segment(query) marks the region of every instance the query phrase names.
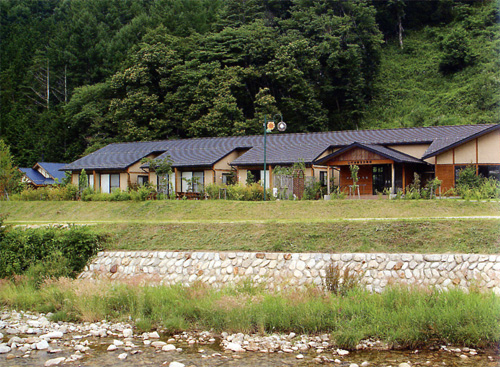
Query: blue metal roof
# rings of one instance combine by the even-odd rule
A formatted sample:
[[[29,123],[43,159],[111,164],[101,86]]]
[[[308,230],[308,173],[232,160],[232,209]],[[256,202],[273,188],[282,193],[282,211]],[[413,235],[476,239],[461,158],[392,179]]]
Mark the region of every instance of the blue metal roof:
[[[64,163],[42,162],[37,162],[37,164],[47,171],[51,177],[52,176],[54,179],[58,179],[60,183],[65,176],[65,173],[59,169],[63,168],[66,164],[67,163]]]
[[[46,178],[40,173],[36,170],[32,168],[19,168],[26,176],[30,181],[36,185],[50,185],[55,183],[55,181],[51,178]]]

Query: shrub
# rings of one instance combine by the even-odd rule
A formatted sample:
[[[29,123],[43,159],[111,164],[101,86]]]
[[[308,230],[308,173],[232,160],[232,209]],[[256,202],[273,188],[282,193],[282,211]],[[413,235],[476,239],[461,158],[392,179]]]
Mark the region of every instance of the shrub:
[[[46,272],[47,276],[64,275],[74,276],[83,269],[90,257],[96,254],[104,241],[104,237],[93,232],[87,227],[79,227],[73,226],[69,228],[54,227],[31,229],[6,229],[0,233],[0,277],[5,277],[17,274],[24,274],[29,270],[32,275]]]

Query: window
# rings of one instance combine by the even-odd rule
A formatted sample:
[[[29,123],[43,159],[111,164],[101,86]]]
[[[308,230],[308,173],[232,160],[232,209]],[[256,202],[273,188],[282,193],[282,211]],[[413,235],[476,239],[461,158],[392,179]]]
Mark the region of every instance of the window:
[[[101,192],[104,193],[109,193],[110,191],[110,184],[109,186],[110,175],[108,174],[101,174],[100,177],[100,184]]]
[[[222,183],[227,185],[231,185],[235,184],[235,174],[234,172],[230,172],[228,173],[223,173],[222,176]]]
[[[327,185],[327,171],[320,171],[319,180],[322,186],[326,187]]]
[[[149,179],[149,177],[145,175],[139,175],[137,178],[137,184],[140,186],[142,186],[148,183]]]
[[[193,174],[192,176],[194,180],[193,181],[193,192],[199,192],[203,190],[204,186],[204,172],[202,171],[200,172],[193,172]]]
[[[120,187],[120,175],[118,174],[110,174],[110,191],[112,191],[115,189],[119,189]]]
[[[458,182],[459,174],[461,170],[466,168],[468,166],[462,165],[456,165],[455,168],[455,173],[454,171],[455,177],[455,185]]]
[[[499,181],[500,181],[500,166],[496,165],[479,165],[478,168],[478,173],[484,177],[489,178],[493,178]]]
[[[173,190],[174,186],[174,174],[170,175],[166,174],[162,176],[157,175],[157,191],[164,194],[170,194],[170,191]]]
[[[88,187],[89,187],[93,189],[94,187],[94,176],[93,174],[89,174],[88,177]]]

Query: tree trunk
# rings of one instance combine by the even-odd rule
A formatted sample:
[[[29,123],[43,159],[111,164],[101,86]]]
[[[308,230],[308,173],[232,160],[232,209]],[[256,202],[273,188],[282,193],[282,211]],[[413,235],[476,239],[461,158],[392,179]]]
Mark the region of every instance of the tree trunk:
[[[398,26],[399,40],[400,48],[403,49],[403,31],[402,20],[401,15],[398,15]]]

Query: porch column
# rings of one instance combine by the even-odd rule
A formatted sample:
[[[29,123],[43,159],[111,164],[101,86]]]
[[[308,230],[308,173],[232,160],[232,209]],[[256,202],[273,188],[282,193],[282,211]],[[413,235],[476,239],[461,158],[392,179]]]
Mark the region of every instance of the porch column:
[[[327,194],[330,195],[330,176],[331,166],[329,165],[327,165]]]
[[[402,177],[403,193],[407,192],[406,191],[406,187],[405,170],[405,165],[406,164],[402,163]]]
[[[273,178],[272,171],[274,167],[270,165],[268,166],[269,174],[269,187],[272,191],[273,187]]]
[[[178,173],[178,169],[176,168],[174,168],[175,177],[174,184],[174,193],[177,193],[178,192],[177,188],[178,190],[178,185],[177,183],[179,178]]]
[[[391,163],[391,186],[392,194],[395,194],[395,170],[394,163]]]

